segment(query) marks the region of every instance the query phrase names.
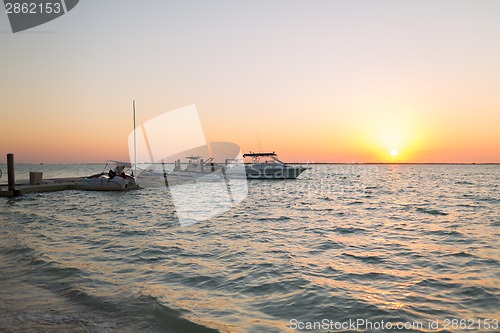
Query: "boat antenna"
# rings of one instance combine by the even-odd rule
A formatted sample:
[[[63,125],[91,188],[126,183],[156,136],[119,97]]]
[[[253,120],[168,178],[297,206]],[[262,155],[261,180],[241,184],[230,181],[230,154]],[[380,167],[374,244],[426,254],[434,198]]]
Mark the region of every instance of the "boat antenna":
[[[133,117],[134,143],[134,177],[137,177],[137,164],[136,147],[136,117],[135,104],[135,100],[133,100]]]
[[[262,153],[263,152],[262,147],[262,146],[259,133],[257,133],[257,137],[258,145],[259,153]]]

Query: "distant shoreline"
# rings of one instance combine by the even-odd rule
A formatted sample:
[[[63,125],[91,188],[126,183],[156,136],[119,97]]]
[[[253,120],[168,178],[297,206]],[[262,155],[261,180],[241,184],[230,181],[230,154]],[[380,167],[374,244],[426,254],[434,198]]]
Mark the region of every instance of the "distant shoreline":
[[[500,165],[500,162],[478,162],[480,163],[474,162],[396,162],[398,163],[392,162],[361,162],[357,163],[327,162],[316,162],[308,164],[314,164],[341,165]],[[287,163],[290,164],[305,164],[299,162]]]

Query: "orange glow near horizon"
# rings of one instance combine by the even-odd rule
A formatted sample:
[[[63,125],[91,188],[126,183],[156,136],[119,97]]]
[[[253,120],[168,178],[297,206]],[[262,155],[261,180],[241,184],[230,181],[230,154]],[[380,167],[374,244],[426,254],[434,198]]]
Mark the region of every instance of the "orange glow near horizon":
[[[422,131],[418,121],[414,119],[413,112],[407,112],[403,106],[388,106],[376,107],[367,105],[365,108],[371,111],[365,111],[364,114],[365,119],[363,123],[358,125],[358,130],[355,134],[359,139],[360,151],[365,157],[361,162],[366,162],[401,163],[415,161],[416,157],[414,153],[425,146],[421,139],[422,135]]]
[[[378,163],[500,163],[499,153],[500,149],[493,123],[489,123],[485,130],[473,136],[457,128],[418,126],[426,120],[416,121],[415,118],[392,113],[371,113],[362,123],[347,119],[336,123],[320,122],[313,124],[279,126],[275,129],[255,126],[261,131],[249,130],[246,123],[227,126],[223,123],[206,121],[201,117],[207,142],[224,141],[236,143],[241,147],[242,152],[259,151],[259,136],[263,151],[276,151],[282,160],[289,162]],[[67,129],[64,122],[60,123],[55,122],[44,126],[22,124],[5,129],[1,134],[3,143],[0,149],[0,163],[5,163],[7,153],[14,152],[18,163],[78,163],[103,162],[109,159],[129,160],[127,138],[131,130],[131,119],[114,120],[112,117],[103,122],[89,121],[91,128],[83,126]],[[18,135],[18,128],[31,135]],[[198,107],[201,116],[207,112]],[[111,130],[109,123],[114,124]]]

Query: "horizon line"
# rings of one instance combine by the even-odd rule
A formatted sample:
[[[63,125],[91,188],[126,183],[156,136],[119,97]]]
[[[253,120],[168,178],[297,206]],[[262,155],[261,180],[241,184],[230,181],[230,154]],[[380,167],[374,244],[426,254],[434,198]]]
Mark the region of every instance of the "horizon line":
[[[286,164],[297,164],[320,165],[388,165],[500,165],[500,162],[286,162]],[[106,162],[38,162],[18,162],[17,164],[40,165],[62,165],[66,164],[81,165],[104,165],[108,163]],[[152,163],[150,162],[139,162],[136,164],[157,164],[161,165],[163,163],[159,162]],[[0,162],[0,165],[7,165],[7,162]],[[165,164],[172,164],[176,162],[165,162]],[[133,162],[123,161],[129,163],[133,164]],[[243,163],[246,164],[252,164],[250,163]]]

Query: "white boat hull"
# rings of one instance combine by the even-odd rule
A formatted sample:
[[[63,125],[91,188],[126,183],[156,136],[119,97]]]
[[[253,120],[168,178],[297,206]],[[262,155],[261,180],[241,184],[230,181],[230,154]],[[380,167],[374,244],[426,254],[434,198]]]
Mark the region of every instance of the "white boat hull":
[[[296,179],[300,174],[308,169],[308,168],[301,166],[297,166],[274,164],[258,164],[258,165],[245,166],[246,176],[249,179]]]
[[[138,187],[133,180],[125,179],[121,177],[107,178],[109,177],[99,177],[95,178],[85,178],[75,183],[74,188],[79,190],[102,191],[126,191],[139,188]]]
[[[140,174],[138,177],[138,182],[141,187],[162,187],[172,185],[182,184],[189,183],[193,183],[194,181],[193,177],[187,176],[167,174],[166,181],[164,175],[158,174],[153,174]]]
[[[221,174],[206,172],[201,172],[179,171],[172,171],[167,174],[168,179],[172,178],[173,180],[178,179],[185,182],[188,180],[191,182],[218,182],[222,180]]]

